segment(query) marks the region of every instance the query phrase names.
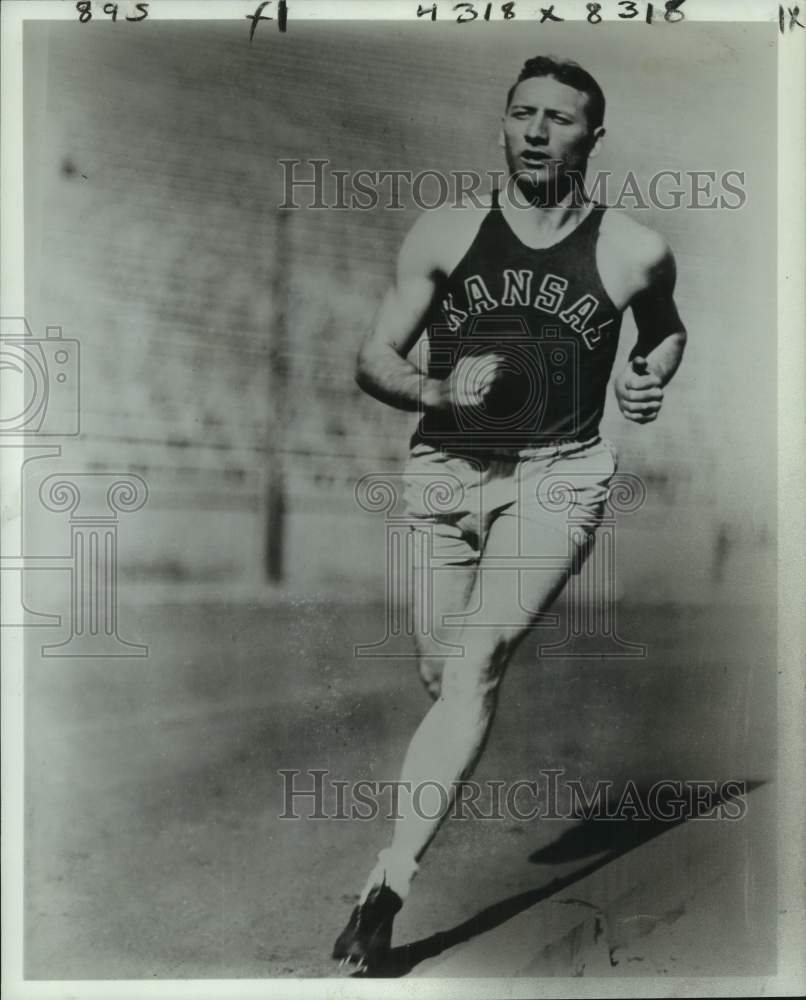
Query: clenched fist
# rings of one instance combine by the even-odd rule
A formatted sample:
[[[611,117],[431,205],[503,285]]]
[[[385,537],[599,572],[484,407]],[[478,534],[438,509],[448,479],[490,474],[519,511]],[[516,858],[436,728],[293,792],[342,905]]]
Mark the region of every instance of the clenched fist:
[[[438,409],[469,408],[482,407],[492,391],[499,383],[504,373],[506,362],[502,356],[494,353],[467,355],[459,360],[448,377],[441,383],[437,404]]]
[[[614,388],[621,412],[627,419],[640,424],[651,422],[657,418],[664,398],[664,393],[660,377],[649,372],[646,358],[636,357],[616,379]]]

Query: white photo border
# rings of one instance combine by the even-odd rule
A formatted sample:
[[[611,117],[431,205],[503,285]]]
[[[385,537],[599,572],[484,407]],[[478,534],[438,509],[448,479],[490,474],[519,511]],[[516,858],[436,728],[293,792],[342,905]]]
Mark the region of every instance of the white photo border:
[[[159,998],[196,1000],[277,996],[293,998],[402,997],[500,997],[707,996],[801,995],[806,989],[806,962],[802,945],[806,938],[804,795],[778,795],[778,975],[767,977],[552,979],[373,980],[339,979],[289,980],[36,981],[23,979],[23,630],[2,627],[2,851],[3,873],[2,923],[3,993],[8,1000]],[[806,770],[806,687],[804,675],[806,530],[806,392],[806,283],[806,180],[803,166],[806,161],[806,31],[786,30],[778,32],[778,525],[778,789],[803,789]],[[23,22],[27,20],[68,20],[76,18],[75,3],[60,0],[4,0],[2,7],[2,210],[0,298],[3,316],[25,316],[23,235],[24,231],[23,108]],[[395,0],[289,0],[289,31],[298,20],[413,20],[418,3]],[[150,0],[149,20],[244,20],[256,11],[256,0]],[[755,0],[686,0],[685,18],[694,21],[779,21],[794,5]],[[554,5],[566,20],[585,20],[585,3],[558,0]],[[519,1],[518,19],[539,19],[541,4]],[[601,17],[616,20],[616,4],[604,1]],[[3,507],[3,532],[15,513]],[[8,466],[0,466],[5,487]]]

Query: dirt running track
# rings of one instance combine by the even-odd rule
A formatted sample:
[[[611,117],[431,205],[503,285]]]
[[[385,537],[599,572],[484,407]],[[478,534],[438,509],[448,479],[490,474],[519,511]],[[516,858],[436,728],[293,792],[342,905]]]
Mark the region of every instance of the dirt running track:
[[[26,976],[32,978],[249,978],[335,975],[329,952],[375,854],[387,836],[387,821],[279,820],[284,794],[278,769],[327,768],[332,779],[395,779],[406,741],[428,703],[409,660],[355,660],[352,644],[380,637],[382,608],[309,603],[271,607],[124,609],[121,633],[152,648],[148,660],[41,660],[33,630],[26,678],[27,754]],[[775,737],[775,622],[754,608],[711,610],[665,607],[619,611],[621,634],[650,646],[647,660],[549,660],[537,665],[533,640],[523,646],[504,683],[495,728],[477,779],[536,779],[540,768],[563,768],[567,777],[648,785],[659,778],[764,780],[772,774]],[[452,821],[444,827],[426,858],[395,932],[397,976],[448,946],[504,921],[647,836],[636,824],[587,825],[579,820],[517,822],[510,820]],[[758,939],[750,957],[759,971]]]

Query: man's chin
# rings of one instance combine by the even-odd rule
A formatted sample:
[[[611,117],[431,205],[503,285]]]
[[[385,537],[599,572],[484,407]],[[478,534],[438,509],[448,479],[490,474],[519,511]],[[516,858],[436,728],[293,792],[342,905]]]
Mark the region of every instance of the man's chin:
[[[513,173],[512,177],[520,199],[533,206],[549,205],[558,188],[558,176],[555,170],[542,167],[535,169],[527,169],[521,168]]]
[[[546,207],[554,205],[567,196],[573,185],[572,180],[553,166],[549,168],[527,169],[520,168],[511,174],[510,185],[513,181],[517,191],[513,192],[515,204],[524,207]]]

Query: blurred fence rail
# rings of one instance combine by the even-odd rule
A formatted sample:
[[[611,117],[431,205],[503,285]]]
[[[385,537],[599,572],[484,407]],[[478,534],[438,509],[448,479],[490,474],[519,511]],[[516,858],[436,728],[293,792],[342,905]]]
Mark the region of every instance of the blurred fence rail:
[[[495,134],[506,85],[536,44],[526,36],[468,34],[461,48],[411,26],[371,30],[360,25],[295,25],[286,37],[260,37],[250,46],[239,23],[154,24],[139,33],[61,23],[26,25],[26,312],[35,334],[56,323],[82,347],[82,437],[64,448],[61,464],[88,471],[129,470],[145,478],[150,498],[121,541],[120,578],[261,587],[266,583],[337,593],[354,585],[373,595],[384,575],[383,525],[356,506],[352,489],[363,474],[398,468],[415,421],[364,396],[353,381],[354,356],[394,269],[395,250],[416,215],[409,199],[403,211],[279,210],[285,187],[278,159],[328,158],[331,169],[501,169]],[[623,465],[647,479],[652,500],[622,535],[624,583],[649,598],[704,597],[720,587],[731,600],[752,597],[754,567],[773,568],[775,411],[774,302],[757,293],[774,279],[775,232],[767,225],[776,193],[761,186],[743,213],[651,213],[643,220],[662,229],[678,253],[681,310],[693,331],[685,370],[672,389],[663,419],[648,430],[625,425],[611,405],[603,430],[619,441]],[[693,89],[711,101],[688,144],[711,169],[735,167],[734,154],[761,157],[708,125],[739,106],[761,123],[767,86],[774,93],[774,64],[767,84],[721,64],[719,88],[707,90],[715,40],[701,39],[709,54],[691,81],[682,77],[668,38],[653,65],[669,116],[684,109]],[[568,53],[597,70],[612,101],[609,124],[619,139],[604,167],[679,168],[679,140],[650,125],[650,110],[588,37]],[[626,320],[620,358],[630,348],[635,328]]]

